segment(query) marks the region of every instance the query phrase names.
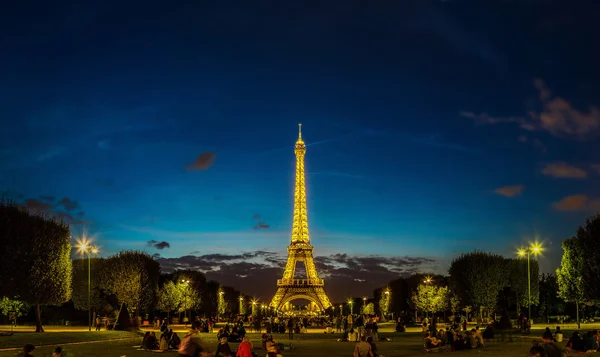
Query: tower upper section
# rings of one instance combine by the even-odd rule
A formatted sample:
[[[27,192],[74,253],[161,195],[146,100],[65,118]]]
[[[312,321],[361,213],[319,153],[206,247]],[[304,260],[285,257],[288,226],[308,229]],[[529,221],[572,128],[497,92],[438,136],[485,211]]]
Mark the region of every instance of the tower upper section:
[[[308,227],[308,223],[306,201],[306,186],[305,177],[304,158],[306,151],[306,147],[302,137],[301,124],[299,124],[299,130],[298,139],[296,142],[294,150],[296,157],[296,172],[295,179],[294,202],[294,211],[291,242],[291,245],[310,244],[310,237]]]

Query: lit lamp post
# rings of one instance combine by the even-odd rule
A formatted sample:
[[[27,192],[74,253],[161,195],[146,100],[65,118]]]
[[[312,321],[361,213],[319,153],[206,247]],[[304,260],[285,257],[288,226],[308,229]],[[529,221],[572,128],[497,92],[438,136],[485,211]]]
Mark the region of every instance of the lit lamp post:
[[[387,290],[384,292],[386,296],[385,303],[385,310],[384,315],[386,315],[388,314],[389,306],[389,302],[390,294],[389,290]],[[387,315],[386,318],[385,316],[386,320],[387,320]]]
[[[537,243],[533,243],[529,248],[525,249],[521,249],[517,252],[520,257],[527,257],[527,267],[528,289],[528,317],[531,323],[531,283],[530,260],[530,254],[536,256],[541,253],[542,249],[541,244]]]
[[[366,297],[362,297],[364,298],[362,299],[363,301],[362,312],[364,315],[365,311],[366,303],[367,298]]]
[[[426,285],[430,285],[432,282],[432,280],[430,276],[427,276],[424,281],[424,282]],[[428,318],[428,311],[426,311],[426,318]]]
[[[243,315],[243,311],[242,313],[243,307],[243,301],[244,301],[243,297],[240,296],[239,301],[239,314],[242,315]]]
[[[187,320],[186,322],[187,314],[187,310],[189,294],[188,288],[189,280],[182,279],[181,282],[181,283],[185,285],[184,304],[184,325],[187,325]],[[188,321],[190,320],[188,317]]]
[[[350,314],[353,315],[353,301],[354,300],[350,299],[349,298],[348,303],[350,306]]]
[[[224,314],[225,310],[224,305],[225,307],[224,296],[225,292],[221,291],[219,291],[219,295],[217,317],[217,321],[218,323],[220,316],[221,318],[221,314]]]
[[[82,239],[77,241],[78,245],[77,246],[80,254],[87,254],[88,260],[88,331],[91,331],[92,322],[91,315],[91,254],[97,254],[99,251],[98,247],[92,246],[90,241],[85,238]]]

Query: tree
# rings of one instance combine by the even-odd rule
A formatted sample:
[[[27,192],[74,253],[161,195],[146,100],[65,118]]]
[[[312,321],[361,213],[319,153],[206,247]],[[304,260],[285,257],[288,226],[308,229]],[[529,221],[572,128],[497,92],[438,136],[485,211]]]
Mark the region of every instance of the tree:
[[[581,287],[584,298],[589,301],[597,301],[600,296],[600,213],[586,219],[585,225],[578,228],[576,235],[576,240],[577,250],[580,254],[581,282]]]
[[[450,307],[451,312],[454,314],[458,313],[460,310],[461,305],[459,296],[455,293],[452,293],[451,292],[449,301]]]
[[[177,283],[177,288],[180,292],[181,301],[178,311],[179,313],[194,310],[200,307],[201,300],[200,299],[200,293],[194,285],[186,280],[187,281],[181,281]],[[191,321],[191,315],[190,318]]]
[[[219,294],[220,284],[217,282],[212,280],[205,283],[203,290],[202,288],[201,296],[202,310],[209,316],[213,316],[218,314],[220,297]]]
[[[520,307],[529,307],[529,303],[528,299],[529,295],[529,284],[527,272],[528,266],[527,259],[509,259],[508,264],[509,273],[508,276],[508,282],[511,289],[515,294],[517,303],[517,309],[520,313]],[[530,260],[529,266],[530,272],[531,305],[539,305],[539,266],[538,262],[534,260]]]
[[[567,302],[571,302],[576,304],[576,317],[579,329],[580,328],[579,313],[579,304],[584,302],[584,290],[582,282],[582,267],[583,263],[582,258],[582,253],[576,237],[572,237],[562,242],[563,253],[560,268],[556,269],[556,274],[558,286],[558,296]]]
[[[371,302],[364,306],[363,313],[363,314],[370,315],[374,315],[375,313],[375,309],[374,304],[375,303]]]
[[[383,318],[387,318],[387,315],[389,310],[390,300],[390,292],[388,288],[385,289],[380,291],[379,308],[380,313]]]
[[[551,315],[559,314],[563,314],[565,309],[564,302],[557,294],[559,290],[558,282],[556,276],[549,274],[542,274],[539,283],[539,311],[541,315],[547,318]]]
[[[72,274],[73,278],[72,289],[73,287],[72,299],[75,309],[80,310],[88,310],[88,262],[87,258],[73,260],[73,270]],[[91,272],[91,290],[90,301],[94,314],[92,321],[95,321],[95,316],[99,311],[103,311],[107,312],[113,309],[108,302],[105,295],[101,289],[101,274],[105,260],[102,258],[92,258],[90,262]]]
[[[146,253],[135,251],[123,251],[116,255],[107,258],[101,273],[101,287],[107,294],[114,294],[118,301],[120,307],[118,315],[121,313],[123,306],[126,306],[130,316],[135,317],[139,316],[141,311],[146,310],[150,310],[155,302],[158,288],[158,280],[160,273],[160,266],[151,256]]]
[[[15,320],[19,317],[27,315],[29,308],[27,303],[18,299],[11,299],[7,297],[2,297],[0,300],[0,311],[3,315],[8,316],[11,311],[15,312]],[[16,324],[16,320],[14,323]]]
[[[12,298],[20,295],[20,299],[35,307],[36,315],[36,332],[43,332],[41,313],[41,305],[59,305],[69,300],[71,296],[71,261],[70,254],[71,248],[69,227],[63,222],[45,216],[34,214],[9,202],[0,200],[0,251],[6,253],[0,261],[0,295]]]
[[[156,308],[160,311],[169,313],[172,311],[179,311],[182,299],[182,290],[172,281],[168,281],[159,289]]]
[[[439,287],[429,284],[418,285],[417,291],[413,293],[412,300],[418,310],[434,314],[436,312],[445,310],[448,304],[448,287]]]
[[[508,271],[507,260],[503,257],[499,255],[485,252],[475,252],[462,255],[454,259],[449,270],[451,286],[453,291],[458,294],[462,306],[473,306],[478,308],[481,316],[481,312],[482,308],[486,308],[490,311],[494,310],[497,304],[498,296],[500,290],[507,286],[507,277]]]

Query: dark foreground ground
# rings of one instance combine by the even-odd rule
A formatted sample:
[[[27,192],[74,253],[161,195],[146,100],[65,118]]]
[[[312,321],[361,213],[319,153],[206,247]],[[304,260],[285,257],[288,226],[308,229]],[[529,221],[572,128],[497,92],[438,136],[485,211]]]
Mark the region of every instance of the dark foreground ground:
[[[141,345],[141,335],[124,332],[101,331],[103,332],[51,332],[43,334],[27,333],[18,333],[11,337],[0,337],[0,348],[20,347],[27,343],[32,343],[38,347],[33,356],[50,357],[53,349],[56,345],[61,345],[74,357],[80,356],[93,357],[99,356],[114,357],[122,357],[155,356],[158,352],[138,351],[132,346]],[[337,342],[338,335],[328,335],[317,333],[296,335],[292,343],[296,349],[289,351],[284,351],[283,355],[287,357],[323,357],[352,356],[354,343],[347,343]],[[452,356],[504,357],[517,356],[526,356],[528,351],[535,336],[514,336],[512,342],[486,341],[487,346],[483,349],[455,352]],[[424,355],[421,333],[383,333],[381,337],[389,337],[392,342],[381,342],[377,344],[380,355],[388,357],[396,357]],[[206,344],[212,348],[216,347],[217,341],[214,334],[201,334]],[[260,334],[248,334],[255,346],[260,346]],[[0,357],[17,355],[18,351],[13,350],[0,351]],[[289,343],[287,335],[274,335],[278,342]],[[254,349],[261,357],[266,354],[264,350]],[[176,352],[163,352],[164,355],[176,356]],[[237,349],[237,344],[230,343],[232,350]],[[585,356],[600,356],[599,352]],[[76,344],[67,344],[74,341]]]

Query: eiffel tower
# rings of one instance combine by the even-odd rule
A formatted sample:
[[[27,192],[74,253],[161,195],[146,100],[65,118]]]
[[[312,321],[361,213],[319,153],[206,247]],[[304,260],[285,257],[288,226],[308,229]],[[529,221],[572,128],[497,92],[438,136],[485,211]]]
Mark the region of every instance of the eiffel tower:
[[[302,139],[301,124],[299,124],[299,135],[294,150],[296,157],[296,168],[294,202],[294,211],[291,242],[288,248],[288,257],[282,279],[277,280],[278,288],[269,306],[281,311],[286,303],[296,299],[306,299],[312,302],[321,312],[332,306],[328,297],[324,290],[324,280],[319,278],[313,258],[313,247],[310,243],[307,214],[304,158],[306,151],[306,146]],[[296,265],[299,261],[303,261],[306,271],[306,279],[295,279]]]

